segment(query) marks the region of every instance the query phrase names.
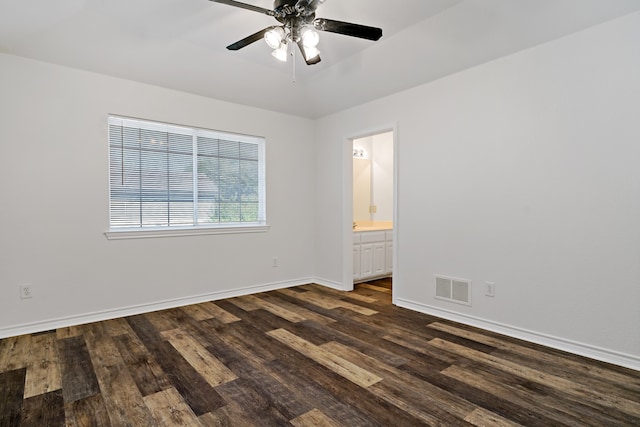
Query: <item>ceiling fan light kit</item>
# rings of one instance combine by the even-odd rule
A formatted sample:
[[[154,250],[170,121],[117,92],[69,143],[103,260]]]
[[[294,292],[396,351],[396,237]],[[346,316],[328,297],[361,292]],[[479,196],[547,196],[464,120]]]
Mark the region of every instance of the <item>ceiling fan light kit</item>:
[[[317,46],[319,42],[320,38],[318,32],[311,28],[306,27],[301,31],[301,35],[302,41],[304,46],[308,48],[312,48]]]
[[[273,50],[272,55],[273,56],[280,61],[285,62],[287,61],[288,50],[288,46],[287,43],[282,43],[279,47]]]
[[[282,43],[285,39],[285,30],[281,27],[274,27],[265,32],[264,38],[267,44],[273,49],[277,49],[281,47]]]
[[[304,53],[305,57],[305,60],[309,65],[319,62],[320,58],[320,53],[318,49],[314,47],[306,47],[303,53]],[[317,62],[312,61],[317,58]]]
[[[281,25],[268,27],[226,47],[230,50],[238,50],[263,38],[269,47],[273,49],[272,55],[279,60],[286,62],[288,54],[289,45],[297,45],[303,55],[305,62],[309,65],[317,64],[321,60],[318,48],[320,37],[316,30],[330,32],[376,41],[382,37],[382,29],[363,25],[321,18],[316,18],[316,8],[326,0],[275,0],[273,10],[268,9],[232,0],[209,0],[216,2],[265,14],[273,17],[281,23]]]

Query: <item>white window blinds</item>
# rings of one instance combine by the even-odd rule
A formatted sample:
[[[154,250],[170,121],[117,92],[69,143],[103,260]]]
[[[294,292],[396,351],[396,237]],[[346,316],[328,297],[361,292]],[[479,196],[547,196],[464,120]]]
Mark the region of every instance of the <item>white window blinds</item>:
[[[265,225],[264,139],[260,138],[113,116],[109,116],[110,210],[110,229],[240,226]]]

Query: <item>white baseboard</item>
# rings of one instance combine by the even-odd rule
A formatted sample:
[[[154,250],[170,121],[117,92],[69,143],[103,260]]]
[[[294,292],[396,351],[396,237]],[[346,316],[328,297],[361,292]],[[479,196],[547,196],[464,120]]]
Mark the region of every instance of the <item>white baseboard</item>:
[[[345,291],[343,284],[343,283],[315,277],[313,281],[313,283],[314,283],[340,291]]]
[[[640,371],[640,358],[632,355],[617,352],[581,343],[515,327],[439,308],[404,299],[398,298],[393,302],[398,306],[475,327],[502,334],[511,337],[542,345],[604,362]]]
[[[296,280],[270,283],[223,291],[209,293],[193,296],[143,304],[120,308],[76,315],[5,327],[0,327],[0,339],[9,337],[41,332],[61,328],[140,314],[210,301],[286,288],[315,282],[313,278],[303,278]]]
[[[0,327],[0,339],[5,338],[94,322],[129,316],[194,304],[302,285],[314,283],[338,290],[344,290],[342,283],[323,279],[316,277],[264,284],[229,290],[132,306],[110,310],[106,310],[6,327]],[[398,306],[483,329],[590,358],[640,371],[640,358],[633,356],[527,330],[458,313],[400,298],[393,302]]]

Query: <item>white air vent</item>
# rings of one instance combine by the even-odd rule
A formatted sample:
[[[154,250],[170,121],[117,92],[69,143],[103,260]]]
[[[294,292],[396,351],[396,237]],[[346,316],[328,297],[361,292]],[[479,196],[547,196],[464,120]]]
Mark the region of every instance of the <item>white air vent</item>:
[[[436,298],[439,299],[467,305],[471,305],[471,281],[469,280],[437,275],[436,276]]]

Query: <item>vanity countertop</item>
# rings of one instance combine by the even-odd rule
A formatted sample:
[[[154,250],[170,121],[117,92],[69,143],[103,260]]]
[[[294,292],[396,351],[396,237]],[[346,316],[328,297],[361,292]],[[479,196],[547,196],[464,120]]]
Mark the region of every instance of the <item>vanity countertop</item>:
[[[389,230],[393,229],[393,225],[392,221],[356,221],[353,230],[354,232],[369,231],[376,231]]]

